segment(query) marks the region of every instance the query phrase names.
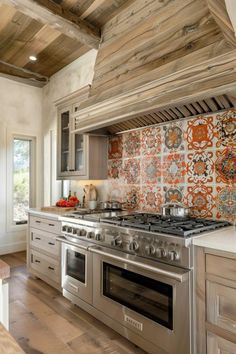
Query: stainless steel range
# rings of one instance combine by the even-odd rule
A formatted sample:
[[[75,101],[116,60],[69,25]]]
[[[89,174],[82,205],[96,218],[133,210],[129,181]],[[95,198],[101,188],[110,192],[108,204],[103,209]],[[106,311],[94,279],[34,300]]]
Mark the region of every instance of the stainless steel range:
[[[192,237],[208,231],[212,231],[231,225],[227,222],[187,218],[165,218],[157,214],[133,213],[121,212],[87,214],[81,215],[75,214],[62,217],[62,232],[64,236],[59,238],[62,243],[62,254],[63,264],[62,279],[63,295],[150,353],[161,354],[193,354],[194,350],[192,310],[193,264]]]

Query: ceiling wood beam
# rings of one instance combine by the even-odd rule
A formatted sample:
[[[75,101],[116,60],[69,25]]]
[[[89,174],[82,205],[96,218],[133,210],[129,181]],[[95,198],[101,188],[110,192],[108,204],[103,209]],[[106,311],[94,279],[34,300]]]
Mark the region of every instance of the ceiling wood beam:
[[[5,4],[13,6],[19,11],[44,24],[46,24],[59,31],[65,35],[82,43],[92,48],[98,48],[100,41],[100,34],[99,29],[87,23],[74,14],[68,10],[62,8],[62,6],[57,4],[50,0],[37,0],[37,2],[33,0],[0,0],[0,4]]]
[[[43,86],[48,83],[49,79],[48,77],[42,75],[23,68],[8,63],[1,60],[0,61],[0,73],[10,76],[16,77],[18,78],[30,80],[30,81],[35,83],[36,82],[41,84],[41,86]]]
[[[210,12],[223,33],[224,36],[227,41],[227,42],[231,44],[233,48],[236,48],[236,39],[233,25],[232,25],[226,6],[225,0],[206,0],[206,2],[208,6]]]
[[[100,6],[107,0],[94,0],[92,4],[83,12],[80,16],[81,19],[85,19],[86,18]]]

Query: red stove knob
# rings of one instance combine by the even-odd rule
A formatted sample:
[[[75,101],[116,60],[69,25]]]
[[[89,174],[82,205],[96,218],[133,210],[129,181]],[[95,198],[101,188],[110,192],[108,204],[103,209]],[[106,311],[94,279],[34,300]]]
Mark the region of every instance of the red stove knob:
[[[139,243],[138,242],[134,240],[134,241],[131,242],[129,246],[129,249],[132,251],[137,251],[139,248]]]

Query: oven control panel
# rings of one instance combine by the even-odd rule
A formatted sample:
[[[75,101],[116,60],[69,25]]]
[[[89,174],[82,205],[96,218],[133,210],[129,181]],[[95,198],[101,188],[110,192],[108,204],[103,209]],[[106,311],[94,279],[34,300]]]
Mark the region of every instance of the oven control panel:
[[[79,239],[119,250],[128,253],[155,260],[159,260],[166,263],[180,265],[178,266],[190,267],[190,259],[191,247],[185,245],[179,240],[175,238],[166,236],[139,231],[112,226],[94,226],[75,223],[67,223],[62,222],[62,232],[67,239],[73,242],[79,241]]]

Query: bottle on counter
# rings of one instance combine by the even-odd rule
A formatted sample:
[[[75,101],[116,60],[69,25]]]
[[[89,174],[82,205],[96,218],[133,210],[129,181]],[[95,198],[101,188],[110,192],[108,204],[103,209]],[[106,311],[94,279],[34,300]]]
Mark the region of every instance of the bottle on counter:
[[[71,190],[69,190],[69,193],[67,199],[69,200],[71,196]]]

